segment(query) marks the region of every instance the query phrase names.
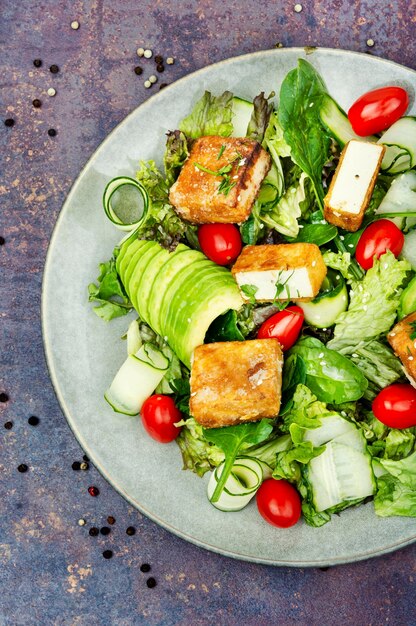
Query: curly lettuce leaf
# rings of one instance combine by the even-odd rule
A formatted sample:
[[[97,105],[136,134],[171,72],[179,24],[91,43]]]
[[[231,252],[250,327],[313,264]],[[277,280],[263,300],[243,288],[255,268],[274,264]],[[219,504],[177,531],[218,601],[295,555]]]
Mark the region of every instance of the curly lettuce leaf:
[[[384,517],[394,515],[416,517],[416,452],[401,460],[379,459],[378,461],[386,472],[377,478],[378,489],[374,501],[376,514]]]
[[[189,418],[178,423],[183,428],[175,441],[181,450],[183,462],[183,469],[188,469],[201,476],[210,471],[220,464],[224,459],[224,454],[222,450],[214,444],[207,441],[203,434],[203,428],[193,418]]]
[[[247,137],[248,137],[262,143],[268,126],[273,106],[265,96],[264,92],[262,92],[254,98],[253,103],[254,107],[247,131]]]
[[[188,157],[189,153],[186,137],[181,131],[175,129],[175,131],[167,133],[167,140],[164,158],[164,165],[167,185],[170,187],[176,180],[178,177],[181,169]]]
[[[209,91],[205,91],[204,95],[195,105],[191,113],[180,122],[179,128],[188,138],[195,139],[204,136],[214,135],[221,136],[229,136],[233,133],[232,115],[233,117],[232,104],[233,93],[226,91],[218,96],[212,95]]]
[[[290,157],[291,154],[290,147],[284,138],[283,129],[280,124],[276,113],[272,112],[270,116],[270,120],[264,136],[264,142],[275,162],[279,157]]]
[[[350,301],[348,309],[338,317],[334,330],[334,338],[327,343],[328,348],[339,351],[344,354],[351,354],[360,342],[367,342],[377,338],[388,331],[395,320],[402,290],[402,285],[411,267],[407,260],[399,260],[388,250],[374,264],[365,275],[362,281],[355,283],[349,293]]]
[[[367,379],[372,384],[364,396],[371,401],[381,389],[397,381],[403,377],[403,371],[399,360],[388,346],[377,340],[372,340],[368,342],[362,342],[355,347],[349,358],[361,371]]]
[[[94,283],[90,283],[88,287],[89,297],[89,301],[99,303],[92,309],[98,316],[106,321],[128,314],[134,308],[130,302],[116,270],[115,260],[114,257],[107,262],[99,264],[100,274],[97,279],[98,285]]]
[[[401,430],[395,429],[391,429],[388,433],[385,442],[384,457],[385,459],[398,460],[405,458],[413,451],[415,441],[414,429],[405,429]]]
[[[260,206],[260,220],[269,227],[288,237],[296,237],[299,232],[299,225],[298,220],[309,206],[311,202],[311,196],[308,177],[302,173],[297,183],[289,187],[275,205],[269,208],[266,206]],[[261,203],[261,194],[258,199]]]

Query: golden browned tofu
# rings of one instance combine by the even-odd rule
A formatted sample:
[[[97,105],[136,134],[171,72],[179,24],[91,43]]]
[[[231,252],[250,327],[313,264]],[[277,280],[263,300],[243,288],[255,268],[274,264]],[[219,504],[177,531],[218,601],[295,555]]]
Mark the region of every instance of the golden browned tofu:
[[[360,227],[367,207],[372,195],[385,150],[384,146],[370,142],[351,140],[345,145],[327,194],[324,200],[324,217],[328,222],[351,232],[357,231]]]
[[[406,375],[411,378],[412,384],[416,385],[416,334],[414,339],[410,338],[416,332],[416,312],[408,315],[394,326],[387,336],[388,341],[403,365]]]
[[[270,167],[270,157],[258,142],[245,138],[208,136],[199,138],[194,142],[188,159],[184,165],[178,178],[170,190],[169,198],[177,213],[183,218],[193,223],[241,223],[247,219],[262,182]]]
[[[245,247],[232,268],[232,272],[236,280],[244,299],[249,301],[249,294],[253,294],[256,301],[267,302],[278,300],[307,301],[316,296],[326,275],[327,269],[318,245],[309,243],[295,243],[291,244],[263,245],[249,246]]]
[[[274,339],[262,339],[245,341],[214,343],[199,346],[195,349],[190,381],[191,392],[190,399],[190,412],[197,422],[207,428],[228,426],[277,416],[280,408],[283,355],[278,341]]]

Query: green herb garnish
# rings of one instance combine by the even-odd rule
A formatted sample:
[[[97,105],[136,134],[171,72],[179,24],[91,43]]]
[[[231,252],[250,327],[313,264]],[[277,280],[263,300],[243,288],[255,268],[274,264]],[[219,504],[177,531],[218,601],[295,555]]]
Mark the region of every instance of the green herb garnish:
[[[234,158],[230,160],[227,164],[217,170],[213,170],[206,167],[198,163],[194,163],[195,167],[204,172],[212,175],[222,177],[222,180],[218,188],[217,193],[227,196],[231,190],[236,184],[236,182],[232,182],[231,178],[229,174],[233,168],[234,163],[238,160],[239,162],[237,165],[236,174],[240,166],[240,162],[243,157],[238,151]],[[224,143],[221,148],[217,157],[217,161],[221,156],[225,149]]]
[[[219,160],[224,152],[226,148],[226,146],[227,145],[223,144],[220,149],[217,157],[217,160]]]
[[[258,290],[259,289],[255,286],[250,284],[245,284],[240,286],[240,290],[246,295],[248,299],[251,304],[255,304],[256,302],[255,295]]]
[[[412,333],[410,335],[410,339],[412,340],[416,340],[416,320],[411,322],[410,321],[410,325],[412,329]]]

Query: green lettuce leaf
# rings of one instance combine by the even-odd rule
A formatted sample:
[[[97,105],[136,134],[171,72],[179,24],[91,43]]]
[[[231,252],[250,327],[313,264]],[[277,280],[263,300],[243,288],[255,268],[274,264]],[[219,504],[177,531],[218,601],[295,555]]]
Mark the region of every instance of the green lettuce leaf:
[[[93,310],[98,316],[106,321],[125,315],[133,309],[133,305],[130,302],[116,270],[115,259],[114,257],[107,262],[99,264],[100,274],[97,279],[98,285],[94,283],[90,283],[88,287],[89,297],[89,302],[97,302],[98,306],[94,306]]]
[[[254,109],[248,126],[247,133],[248,137],[262,143],[269,124],[269,121],[273,106],[265,96],[264,92],[262,92],[257,96],[253,100]]]
[[[334,330],[334,338],[328,342],[327,347],[345,354],[351,354],[360,342],[367,342],[380,336],[388,331],[395,320],[402,290],[402,285],[410,268],[410,264],[405,260],[399,260],[388,250],[375,262],[373,267],[367,271],[362,281],[355,283],[349,293],[350,301],[348,309],[338,317]]]
[[[210,471],[221,463],[224,459],[224,452],[217,446],[207,441],[203,434],[203,428],[193,418],[189,418],[178,423],[182,428],[181,432],[175,440],[181,450],[183,462],[183,469],[188,469],[201,476]]]
[[[388,346],[377,340],[372,340],[368,342],[362,342],[354,347],[354,352],[350,354],[349,358],[361,371],[370,383],[372,383],[371,388],[368,388],[364,397],[369,400],[374,399],[375,395],[383,388],[397,381],[403,377],[403,371],[399,360]]]
[[[298,220],[306,209],[310,206],[311,201],[311,197],[308,177],[303,173],[296,184],[289,187],[275,205],[269,208],[260,204],[260,220],[265,224],[280,233],[288,237],[296,237],[299,232],[299,225]],[[258,200],[261,202],[261,195]]]
[[[344,278],[345,279],[351,281],[355,280],[354,274],[351,271],[351,254],[348,252],[337,252],[337,253],[328,250],[323,253],[323,258],[326,265],[331,268],[339,271]]]
[[[378,489],[374,501],[376,514],[383,517],[395,515],[416,517],[416,452],[401,460],[379,459],[378,461],[386,472],[377,478],[377,483]]]
[[[274,161],[277,161],[276,157],[290,157],[291,154],[290,147],[284,138],[283,128],[280,124],[277,116],[275,112],[272,112],[270,116],[270,120],[264,136],[264,142],[270,153]]]
[[[415,436],[411,429],[405,429],[401,430],[395,429],[391,429],[388,433],[385,442],[384,459],[399,460],[409,456],[414,447]]]
[[[170,187],[176,180],[178,177],[181,169],[189,155],[189,152],[185,135],[177,129],[176,131],[167,133],[167,140],[164,158],[164,165],[167,185]]]
[[[232,117],[233,113],[232,108],[232,102],[233,94],[227,90],[219,96],[213,96],[210,92],[205,91],[204,95],[195,105],[191,113],[181,121],[179,128],[188,138],[195,139],[204,136],[214,135],[221,136],[230,136],[233,131]]]

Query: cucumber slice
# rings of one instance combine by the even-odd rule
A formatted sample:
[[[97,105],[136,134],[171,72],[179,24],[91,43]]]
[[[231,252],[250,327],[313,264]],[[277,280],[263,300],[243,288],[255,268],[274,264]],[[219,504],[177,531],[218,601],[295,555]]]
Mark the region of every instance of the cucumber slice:
[[[254,496],[263,481],[263,471],[261,463],[256,459],[248,457],[238,457],[233,466],[224,488],[218,500],[213,505],[217,508],[223,511],[235,511],[240,510],[246,506]],[[207,489],[207,494],[210,502],[224,467],[224,461],[212,472]]]
[[[375,484],[370,455],[345,444],[333,441],[326,444],[324,452],[312,459],[307,466],[306,475],[312,489],[312,498],[317,511],[320,512],[350,501],[355,501],[373,495],[375,488]]]
[[[416,277],[414,277],[403,291],[401,295],[398,311],[399,318],[401,319],[407,315],[416,311]]]
[[[382,144],[386,146],[386,151],[382,162],[381,169],[385,172],[391,174],[397,174],[408,170],[414,167],[416,163],[416,117],[409,116],[405,116],[396,121],[382,136],[377,143]]]
[[[120,368],[104,396],[106,400],[115,412],[133,416],[139,413],[143,403],[153,392],[162,379],[169,366],[169,361],[162,353],[162,352],[149,343],[145,343],[135,355],[129,355],[123,364]]]
[[[300,302],[296,303],[304,310],[305,319],[308,323],[318,328],[327,328],[334,325],[338,316],[348,308],[348,294],[344,279],[339,273],[328,269],[328,273],[323,283],[323,291],[314,299],[308,302]],[[336,286],[330,290],[325,290],[331,287],[331,284]]]
[[[237,97],[233,97],[232,102],[233,117],[232,120],[233,126],[233,130],[232,137],[247,137],[247,131],[251,116],[254,110],[254,106],[253,103]]]
[[[148,210],[150,200],[146,189],[136,180],[125,176],[113,178],[107,185],[104,191],[103,198],[103,204],[104,210],[109,220],[118,228],[125,231],[131,231],[140,226],[146,217]]]
[[[373,136],[363,137],[359,136],[354,132],[346,114],[339,106],[333,98],[327,94],[325,94],[322,99],[319,114],[323,125],[342,148],[348,141],[353,139],[361,141],[369,141],[373,142],[377,141],[377,138]]]
[[[350,422],[337,414],[332,415],[328,414],[321,418],[321,423],[320,427],[307,429],[304,436],[304,441],[310,441],[313,445],[315,447],[325,444],[337,437],[344,435],[351,432],[358,432],[357,428]]]
[[[416,229],[407,233],[404,237],[404,244],[401,253],[401,258],[408,260],[411,265],[412,269],[416,271]]]
[[[388,213],[388,218],[396,224],[401,229],[405,228],[407,229],[411,227],[415,224],[415,217],[406,218],[405,212],[416,212],[416,172],[412,170],[399,175],[393,179],[390,187],[375,213],[381,215]],[[400,217],[394,218],[390,213],[400,213]]]
[[[138,320],[133,320],[130,324],[128,328],[126,337],[127,341],[127,354],[132,355],[136,354],[141,347],[143,343],[140,333]]]

